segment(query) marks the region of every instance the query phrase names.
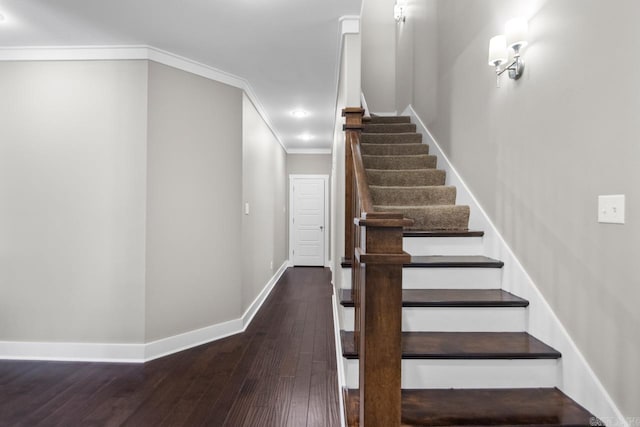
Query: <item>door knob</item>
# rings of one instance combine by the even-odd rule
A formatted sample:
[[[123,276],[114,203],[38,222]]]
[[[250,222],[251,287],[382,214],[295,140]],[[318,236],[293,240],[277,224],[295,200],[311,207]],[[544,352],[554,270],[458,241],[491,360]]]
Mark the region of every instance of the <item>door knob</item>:
[[[320,226],[320,229],[322,230],[325,228],[322,226]]]

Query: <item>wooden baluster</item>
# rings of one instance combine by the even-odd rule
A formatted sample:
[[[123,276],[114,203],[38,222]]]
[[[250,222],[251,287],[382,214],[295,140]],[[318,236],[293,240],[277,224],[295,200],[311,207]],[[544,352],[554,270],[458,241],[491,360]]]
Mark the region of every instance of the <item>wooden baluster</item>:
[[[353,256],[352,273],[352,288],[355,293],[354,306],[354,348],[358,351],[360,340],[360,303],[359,305],[360,297],[360,285],[363,273],[361,263]],[[356,248],[360,247],[361,231],[359,227],[355,224],[355,220],[352,218],[350,225],[353,230],[352,235],[352,247]],[[353,184],[354,194],[357,196],[353,198],[354,204],[354,210],[355,218],[360,218],[362,212],[359,201],[359,194],[357,186],[357,182],[354,174]]]

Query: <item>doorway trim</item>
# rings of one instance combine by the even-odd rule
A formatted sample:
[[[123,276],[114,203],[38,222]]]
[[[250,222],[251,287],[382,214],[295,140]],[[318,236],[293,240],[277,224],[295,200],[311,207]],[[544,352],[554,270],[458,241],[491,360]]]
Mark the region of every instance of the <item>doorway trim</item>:
[[[289,174],[289,190],[288,194],[289,202],[288,224],[289,244],[289,266],[293,267],[293,248],[294,244],[293,233],[293,199],[292,195],[293,191],[293,183],[295,179],[324,179],[324,232],[324,267],[330,267],[329,250],[329,235],[330,231],[328,226],[329,220],[329,175],[313,174]]]

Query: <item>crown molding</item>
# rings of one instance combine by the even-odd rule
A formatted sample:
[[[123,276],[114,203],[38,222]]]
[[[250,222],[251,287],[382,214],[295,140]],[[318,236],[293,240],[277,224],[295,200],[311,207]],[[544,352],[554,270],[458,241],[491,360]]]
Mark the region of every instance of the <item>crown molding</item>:
[[[273,134],[275,138],[286,152],[288,151],[282,139],[269,118],[263,105],[249,82],[243,78],[182,56],[147,45],[140,45],[122,46],[118,45],[110,46],[60,46],[8,47],[0,48],[0,61],[77,61],[100,60],[149,60],[168,66],[243,90]]]

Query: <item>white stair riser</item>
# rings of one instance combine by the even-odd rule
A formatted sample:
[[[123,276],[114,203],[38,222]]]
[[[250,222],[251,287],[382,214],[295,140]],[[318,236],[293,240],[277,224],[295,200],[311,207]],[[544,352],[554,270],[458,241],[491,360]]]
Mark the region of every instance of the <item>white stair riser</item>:
[[[526,332],[527,309],[522,307],[403,307],[403,317],[402,330],[406,332],[413,331],[473,332]],[[341,330],[354,331],[354,309],[350,307],[341,307]]]
[[[403,289],[497,289],[501,288],[502,269],[498,268],[403,268]]]
[[[459,289],[498,289],[502,288],[501,283],[502,279],[502,269],[494,268],[403,268],[403,289],[434,289],[438,288]],[[351,269],[341,269],[341,286],[345,289],[351,289]]]
[[[352,272],[351,268],[341,268],[341,266],[338,270],[338,274],[340,274],[340,284],[341,288],[346,289],[351,289],[351,278]]]
[[[484,255],[483,237],[405,237],[403,240],[403,249],[408,253],[415,256],[424,255],[422,256],[439,255]]]
[[[417,360],[402,360],[402,387],[414,389],[435,388],[517,388],[560,387],[559,359],[470,360]],[[358,388],[358,360],[345,360],[347,388]]]

